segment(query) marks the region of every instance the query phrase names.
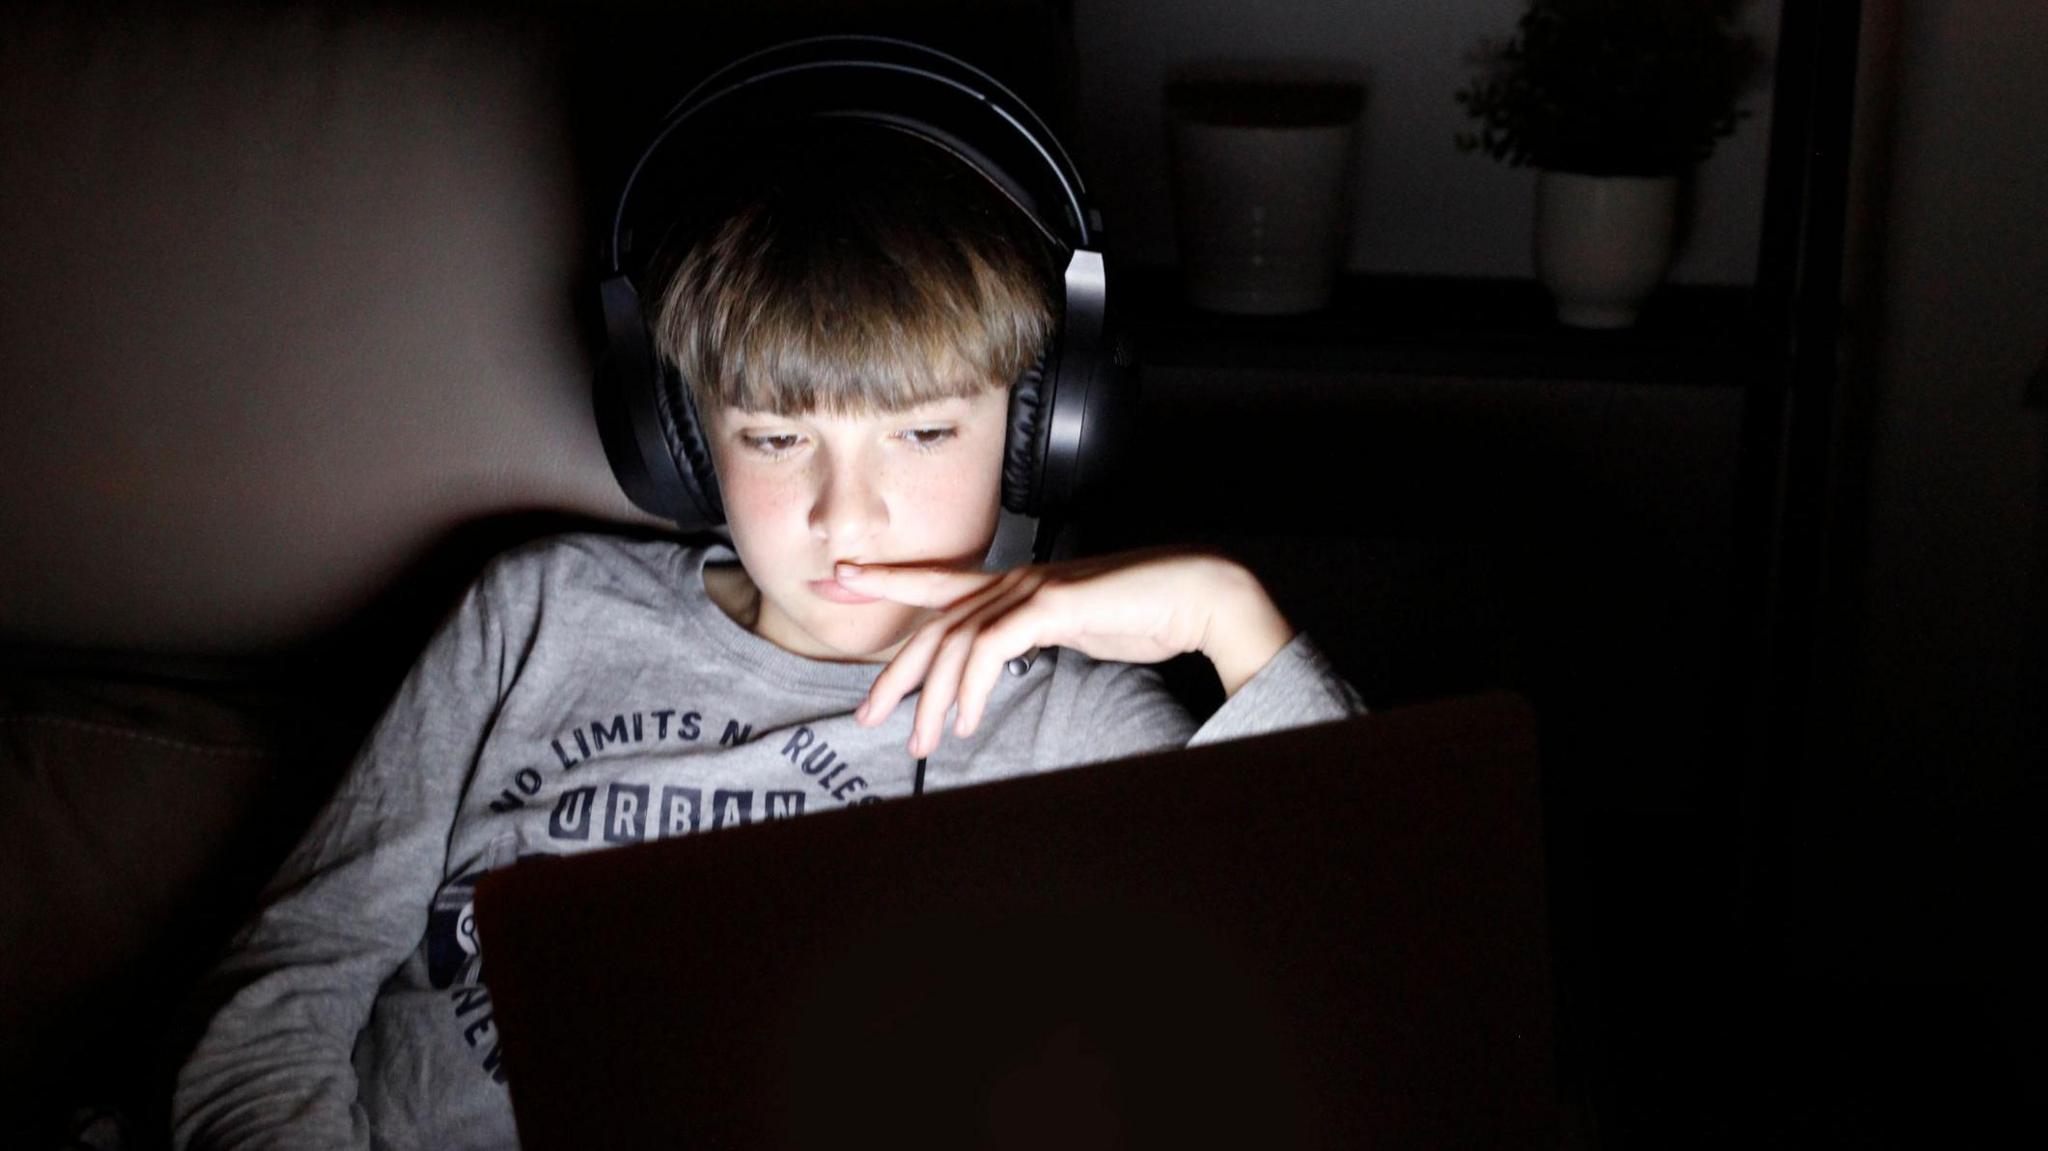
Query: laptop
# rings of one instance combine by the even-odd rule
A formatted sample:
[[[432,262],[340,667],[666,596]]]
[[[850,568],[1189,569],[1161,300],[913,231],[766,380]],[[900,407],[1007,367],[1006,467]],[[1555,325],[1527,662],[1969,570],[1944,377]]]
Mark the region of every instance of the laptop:
[[[1519,698],[1497,694],[693,837],[522,863],[484,877],[475,900],[515,1118],[526,1151],[658,1146],[715,1148],[1556,1147],[1559,1135],[1534,721]]]

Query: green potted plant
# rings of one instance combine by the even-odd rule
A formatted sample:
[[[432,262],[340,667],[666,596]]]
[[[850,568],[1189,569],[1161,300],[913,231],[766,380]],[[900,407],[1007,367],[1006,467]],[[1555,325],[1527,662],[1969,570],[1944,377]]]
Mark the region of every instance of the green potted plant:
[[[1759,62],[1755,42],[1736,26],[1743,0],[1531,0],[1508,42],[1483,46],[1475,56],[1481,70],[1455,97],[1480,126],[1457,137],[1459,148],[1538,170],[1534,251],[1537,275],[1556,300],[1559,320],[1573,326],[1611,328],[1633,324],[1642,301],[1663,277],[1670,263],[1679,181],[1748,115],[1735,101]]]

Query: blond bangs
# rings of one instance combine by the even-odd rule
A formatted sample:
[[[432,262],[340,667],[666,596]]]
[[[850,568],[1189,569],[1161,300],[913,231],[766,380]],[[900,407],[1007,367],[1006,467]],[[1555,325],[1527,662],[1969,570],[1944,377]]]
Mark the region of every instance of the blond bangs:
[[[682,255],[658,300],[654,332],[659,352],[689,381],[700,412],[728,407],[789,415],[817,412],[846,416],[899,411],[941,399],[967,397],[1008,385],[1031,365],[1050,339],[1058,319],[1053,301],[1057,254],[980,176],[960,170],[959,160],[913,156],[889,163],[866,159],[842,173],[812,173],[808,189],[776,185],[744,200]]]

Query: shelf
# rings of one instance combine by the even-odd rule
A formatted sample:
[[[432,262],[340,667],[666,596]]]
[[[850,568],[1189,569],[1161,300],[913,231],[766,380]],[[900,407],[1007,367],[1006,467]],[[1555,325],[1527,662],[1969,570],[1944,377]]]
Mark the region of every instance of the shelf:
[[[1145,368],[1279,370],[1401,375],[1674,383],[1741,388],[1769,369],[1753,317],[1753,291],[1744,287],[1667,285],[1652,296],[1637,327],[1612,333],[1571,329],[1554,322],[1545,292],[1532,281],[1408,276],[1347,276],[1339,282],[1330,307],[1310,315],[1266,317],[1203,312],[1184,303],[1176,269],[1142,266],[1122,272],[1119,302]]]

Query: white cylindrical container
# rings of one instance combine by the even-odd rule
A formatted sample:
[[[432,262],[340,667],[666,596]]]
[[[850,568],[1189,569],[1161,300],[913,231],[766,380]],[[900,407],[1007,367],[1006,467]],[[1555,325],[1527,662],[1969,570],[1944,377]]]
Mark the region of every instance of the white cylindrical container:
[[[1678,182],[1676,177],[1592,176],[1544,169],[1537,180],[1533,249],[1536,277],[1552,295],[1559,321],[1569,326],[1600,329],[1625,328],[1635,323],[1643,302],[1668,271],[1672,257]]]
[[[1195,307],[1218,312],[1265,315],[1310,312],[1328,304],[1347,252],[1363,89],[1357,82],[1236,77],[1181,81],[1168,87],[1168,125],[1177,239],[1185,297]]]

